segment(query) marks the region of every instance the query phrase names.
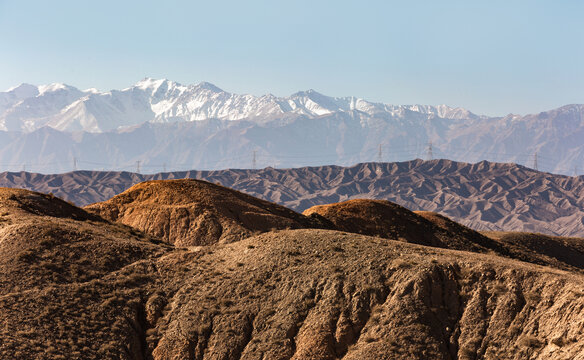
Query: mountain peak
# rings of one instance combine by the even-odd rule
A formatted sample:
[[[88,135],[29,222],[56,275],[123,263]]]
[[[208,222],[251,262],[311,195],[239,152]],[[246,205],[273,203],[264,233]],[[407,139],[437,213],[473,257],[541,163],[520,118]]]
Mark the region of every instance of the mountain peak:
[[[156,89],[158,88],[165,83],[171,84],[175,84],[175,83],[167,79],[155,79],[148,77],[146,77],[135,84],[134,87],[139,88],[144,90],[149,89]]]
[[[16,97],[20,98],[24,98],[33,97],[39,94],[39,90],[37,86],[26,83],[23,83],[19,85],[11,88],[6,91],[7,93],[11,93],[15,95]]]
[[[208,90],[217,93],[224,92],[223,90],[211,83],[203,81],[203,82],[198,83],[195,88]]]
[[[42,85],[38,87],[39,95],[41,95],[47,93],[59,91],[64,90],[69,90],[78,91],[78,89],[72,86],[62,83],[50,83],[52,84]]]
[[[291,97],[310,97],[315,95],[318,96],[325,96],[313,89],[307,89],[309,90],[299,91],[291,95]]]

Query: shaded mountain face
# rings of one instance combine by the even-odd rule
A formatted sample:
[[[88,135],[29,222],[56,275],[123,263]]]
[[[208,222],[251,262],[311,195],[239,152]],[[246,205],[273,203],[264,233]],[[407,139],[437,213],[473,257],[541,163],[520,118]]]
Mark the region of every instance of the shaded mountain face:
[[[523,261],[570,270],[579,269],[584,269],[584,239],[580,238],[571,238],[550,236],[534,233],[508,232],[497,232],[490,231],[482,233],[496,241],[507,250],[507,256]]]
[[[225,242],[231,242],[242,239],[258,232],[264,232],[276,229],[322,227],[328,227],[317,219],[306,217],[282,206],[230,189],[200,180],[184,179],[186,180],[152,181],[141,183],[105,202],[91,205],[84,209],[111,221],[117,221],[141,230],[176,246],[194,246]]]
[[[145,79],[128,88],[103,92],[92,89],[83,91],[64,84],[41,86],[23,85],[7,92],[0,92],[0,162],[6,170],[17,171],[27,167],[37,172],[52,173],[81,169],[135,169],[137,160],[147,172],[185,169],[217,169],[251,167],[254,152],[258,167],[292,167],[334,164],[346,166],[375,160],[390,161],[403,161],[421,157],[437,157],[472,162],[485,160],[517,163],[556,173],[573,175],[584,162],[584,105],[573,104],[537,114],[496,117],[478,116],[463,108],[452,108],[445,105],[391,105],[371,102],[353,97],[330,97],[311,90],[299,92],[288,97],[240,95],[226,92],[209,83],[185,86],[168,80]]]
[[[417,160],[401,163],[365,163],[349,167],[329,166],[286,169],[237,170],[172,172],[147,175],[124,172],[97,172],[81,171],[63,174],[48,175],[25,173],[0,173],[0,186],[21,187],[54,194],[81,205],[104,201],[122,192],[138,182],[149,180],[193,178],[221,184],[257,197],[283,205],[297,211],[303,211],[312,206],[359,198],[384,199],[413,210],[421,210],[438,212],[469,227],[479,230],[536,232],[553,235],[584,237],[584,178],[564,176],[541,172],[513,164],[482,162],[473,164],[443,160],[424,161]]]

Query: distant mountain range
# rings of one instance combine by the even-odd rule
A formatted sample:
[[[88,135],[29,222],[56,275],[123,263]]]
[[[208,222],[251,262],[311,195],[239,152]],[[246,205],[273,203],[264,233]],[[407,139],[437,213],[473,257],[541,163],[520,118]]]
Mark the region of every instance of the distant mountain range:
[[[0,186],[28,189],[53,194],[81,205],[104,201],[140,182],[148,180],[192,178],[206,180],[239,190],[260,198],[281,204],[298,211],[302,211],[314,205],[326,204],[358,198],[382,199],[389,200],[413,210],[436,211],[472,228],[480,230],[518,231],[537,232],[553,235],[584,237],[584,176],[575,177],[539,172],[519,165],[485,162],[473,164],[442,160],[424,161],[417,160],[399,163],[364,163],[349,167],[330,166],[281,169],[202,171],[172,172],[147,175],[125,172],[80,171],[57,175],[46,175],[23,172],[15,173],[0,173]]]
[[[584,105],[570,105],[533,115],[494,117],[477,115],[465,109],[446,106],[410,105],[391,105],[371,102],[355,97],[329,97],[312,90],[299,92],[288,97],[241,95],[225,92],[209,82],[186,86],[167,80],[156,80],[147,78],[126,89],[101,92],[95,89],[82,90],[63,84],[37,86],[25,84],[0,93],[0,169],[15,171],[24,169],[45,173],[51,173],[82,169],[132,170],[151,173],[168,170],[280,167],[332,164],[349,165],[366,161],[401,161],[416,158],[446,158],[471,162],[483,160],[518,163],[548,171],[571,175],[584,168]]]

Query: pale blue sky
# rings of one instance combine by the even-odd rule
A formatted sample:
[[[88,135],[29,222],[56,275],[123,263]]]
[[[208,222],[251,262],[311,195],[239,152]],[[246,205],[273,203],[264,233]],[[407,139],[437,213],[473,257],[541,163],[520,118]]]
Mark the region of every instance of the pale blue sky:
[[[81,88],[95,87],[101,90],[127,87],[145,77],[166,78],[185,84],[208,81],[230,92],[286,96],[297,91],[311,88],[331,96],[354,96],[392,104],[445,104],[465,107],[477,113],[496,115],[533,113],[571,103],[584,103],[584,2],[576,0],[522,1],[317,1],[133,1],[53,1],[0,0],[0,91],[24,82],[39,84],[62,82]]]

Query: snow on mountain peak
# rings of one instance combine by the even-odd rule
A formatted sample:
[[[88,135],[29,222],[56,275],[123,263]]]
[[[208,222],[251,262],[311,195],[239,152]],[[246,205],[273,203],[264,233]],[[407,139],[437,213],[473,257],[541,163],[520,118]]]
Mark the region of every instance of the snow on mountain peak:
[[[89,88],[87,89],[86,89],[82,91],[83,93],[92,94],[98,94],[101,92],[98,89],[94,88]]]
[[[311,117],[323,116],[334,113],[358,111],[366,114],[399,119],[407,115],[407,111],[417,112],[429,117],[438,117],[452,119],[471,118],[475,115],[464,109],[440,105],[435,107],[423,105],[399,106],[371,102],[355,97],[330,97],[311,89],[295,93],[287,97],[278,97],[271,95],[256,96],[247,94],[235,94],[227,92],[208,82],[185,86],[167,79],[155,79],[147,77],[127,88],[108,92],[101,92],[96,89],[79,90],[73,87],[60,83],[38,86],[24,84],[9,91],[21,93],[21,97],[0,92],[0,125],[11,123],[10,129],[33,130],[43,126],[53,126],[61,130],[83,130],[97,132],[113,130],[120,127],[137,125],[146,122],[162,123],[180,121],[191,121],[211,119],[230,120],[271,118],[285,114],[296,114]]]
[[[211,83],[207,82],[199,82],[195,87],[195,88],[208,90],[215,93],[220,93],[224,92],[223,90]]]
[[[73,87],[62,83],[54,83],[46,85],[42,85],[38,87],[39,93],[38,95],[42,95],[45,93],[53,92],[61,90],[77,90]]]
[[[30,84],[24,83],[23,83],[19,85],[11,88],[6,91],[6,93],[10,93],[17,97],[19,99],[23,99],[25,98],[37,96],[39,92],[38,87]]]
[[[164,79],[155,79],[147,77],[143,79],[137,82],[137,83],[133,86],[139,88],[144,89],[144,90],[149,88],[156,87],[160,84],[166,80]]]
[[[167,79],[155,79],[146,77],[135,84],[132,88],[135,88],[147,91],[151,91],[155,92],[162,86],[172,87],[176,86],[180,86],[180,84],[175,83]]]

